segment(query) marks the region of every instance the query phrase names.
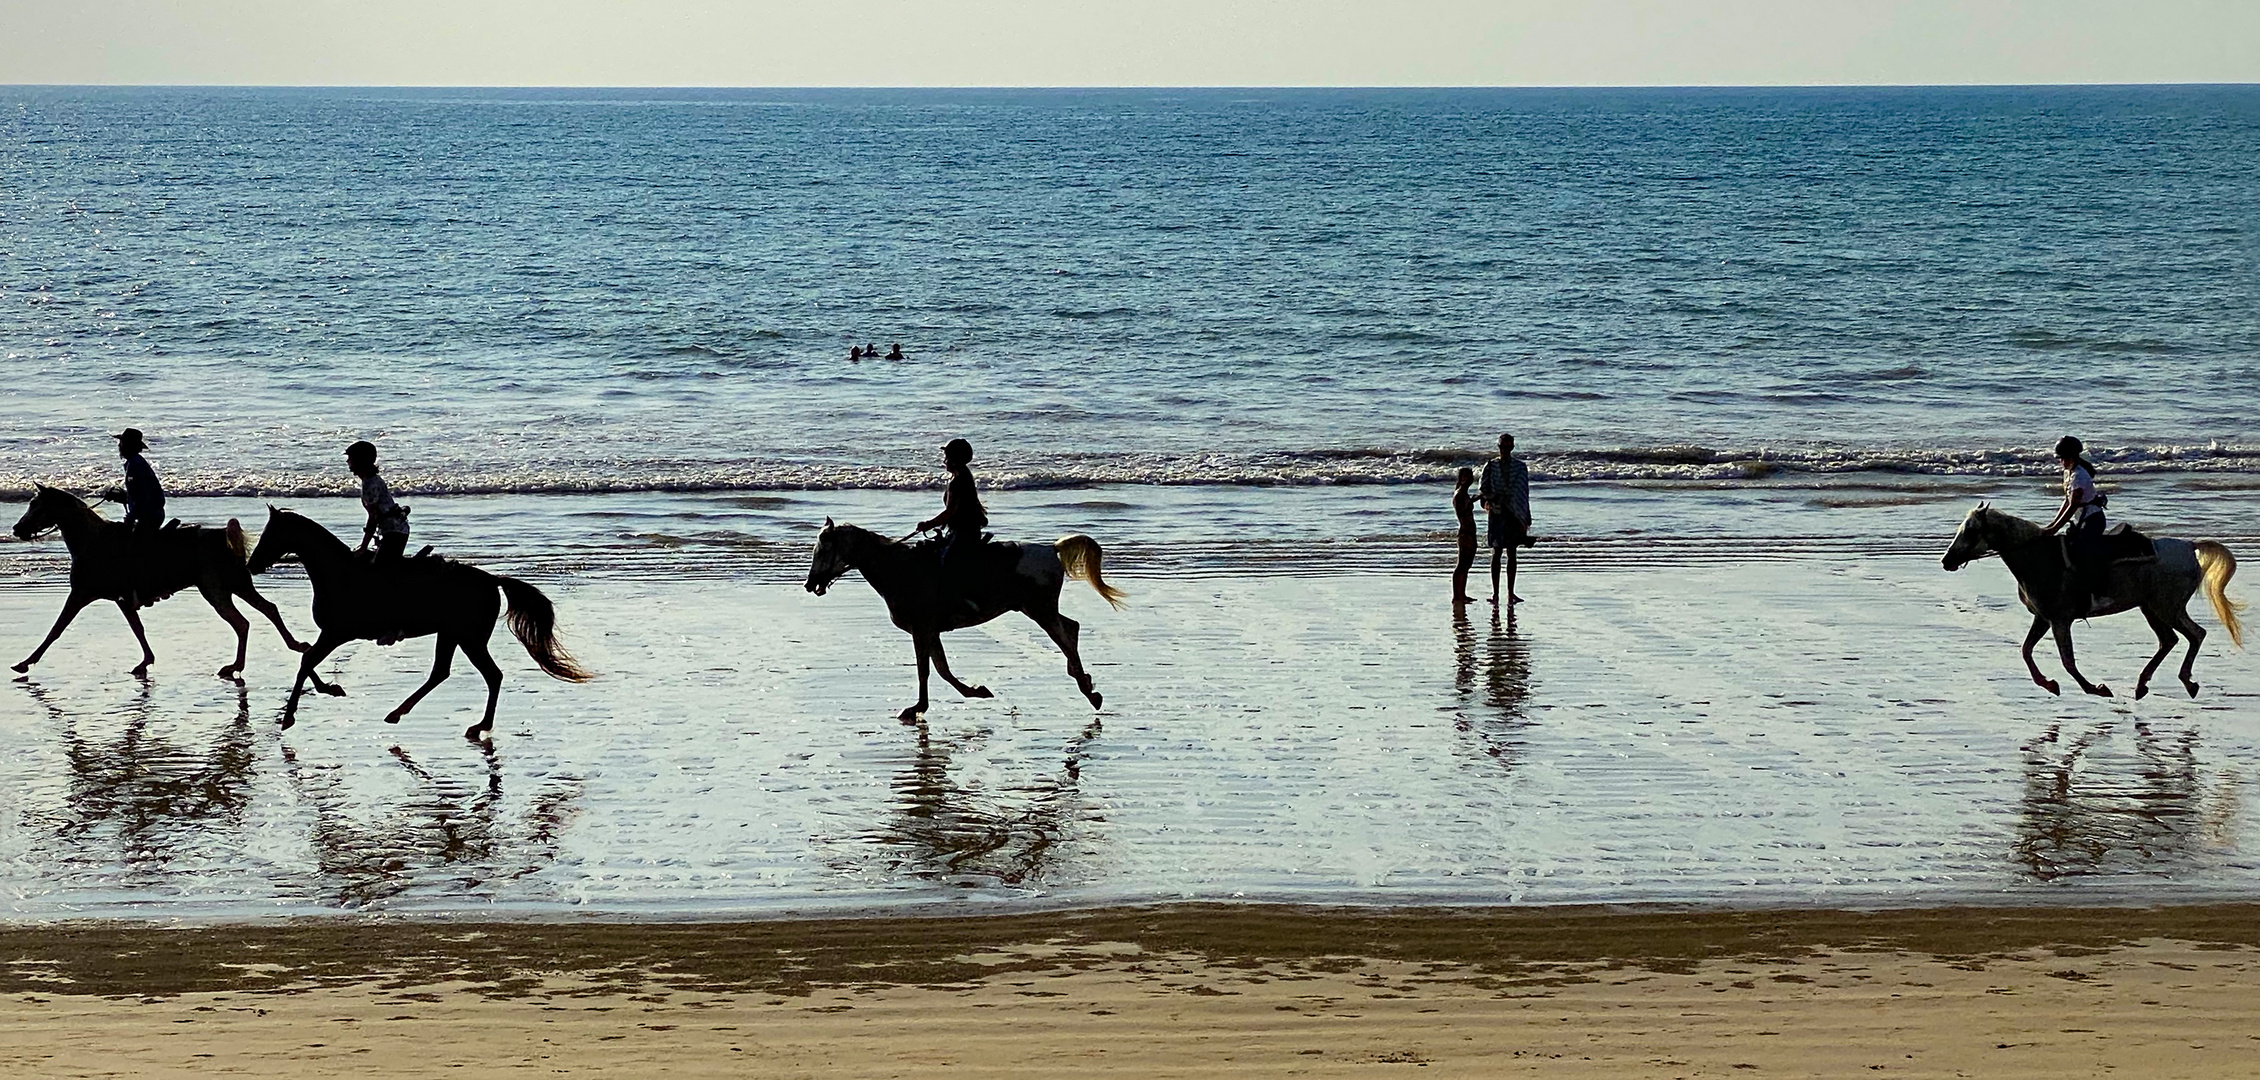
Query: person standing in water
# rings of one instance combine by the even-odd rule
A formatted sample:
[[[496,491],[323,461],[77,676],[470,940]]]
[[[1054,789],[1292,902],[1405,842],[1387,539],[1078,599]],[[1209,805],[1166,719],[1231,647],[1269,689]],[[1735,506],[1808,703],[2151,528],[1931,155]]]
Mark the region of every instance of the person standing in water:
[[[2050,535],[2070,524],[2067,545],[2072,566],[2065,577],[2063,596],[2067,609],[2076,617],[2084,617],[2093,607],[2109,605],[2110,597],[2096,595],[2104,570],[2104,534],[2107,524],[2104,510],[2107,500],[2096,487],[2093,477],[2096,466],[2084,456],[2084,447],[2080,439],[2067,434],[2055,446],[2054,453],[2064,474],[2065,496],[2061,509],[2045,530]]]
[[[1512,456],[1514,437],[1503,432],[1499,438],[1499,456],[1486,464],[1482,476],[1480,496],[1489,517],[1489,537],[1491,552],[1492,604],[1499,604],[1502,555],[1505,566],[1509,606],[1522,601],[1515,591],[1517,548],[1531,545],[1527,468]]]
[[[124,462],[126,505],[125,523],[135,536],[151,535],[163,527],[165,520],[165,496],[157,475],[142,455],[148,447],[139,429],[129,427],[117,435],[118,451]]]
[[[346,457],[350,469],[361,481],[361,500],[368,515],[359,551],[366,551],[373,536],[377,543],[377,557],[380,562],[397,561],[403,557],[409,538],[408,509],[396,503],[376,464],[377,448],[369,441],[356,441],[347,448]]]
[[[1478,536],[1474,513],[1475,498],[1471,490],[1475,477],[1472,468],[1463,467],[1458,470],[1452,502],[1458,527],[1458,546],[1456,566],[1453,575],[1453,602],[1455,606],[1466,604],[1473,599],[1467,592],[1467,579],[1477,553]]]

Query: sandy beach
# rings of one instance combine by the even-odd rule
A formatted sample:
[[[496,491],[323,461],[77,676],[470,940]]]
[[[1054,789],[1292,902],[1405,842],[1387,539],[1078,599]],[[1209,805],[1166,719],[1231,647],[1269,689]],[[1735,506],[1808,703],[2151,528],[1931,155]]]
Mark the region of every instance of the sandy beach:
[[[1880,912],[1422,911],[1196,905],[1003,917],[668,924],[314,922],[200,927],[73,923],[0,929],[6,964],[0,1060],[13,1074],[40,1077],[363,1074],[398,1076],[1369,1076],[1409,1072],[1464,1076],[2246,1076],[2254,1053],[2260,910],[2248,905],[2157,909],[1945,909]]]

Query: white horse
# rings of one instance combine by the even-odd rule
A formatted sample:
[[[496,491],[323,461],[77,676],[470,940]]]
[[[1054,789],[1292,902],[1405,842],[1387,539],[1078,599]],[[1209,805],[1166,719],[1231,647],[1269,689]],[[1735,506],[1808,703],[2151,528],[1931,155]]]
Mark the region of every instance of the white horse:
[[[2188,614],[2187,603],[2201,586],[2219,619],[2237,646],[2242,646],[2241,604],[2226,597],[2225,588],[2236,568],[2236,559],[2226,547],[2212,540],[2154,539],[2155,558],[2112,562],[2097,593],[2109,602],[2071,611],[2064,594],[2065,560],[2059,540],[2036,524],[1982,504],[1969,513],[1941,561],[1948,572],[1987,555],[1999,555],[2019,583],[2019,598],[2035,617],[2022,649],[2033,682],[2053,694],[2061,693],[2058,684],[2042,675],[2033,659],[2033,649],[2043,632],[2053,630],[2064,669],[2090,694],[2111,697],[2109,686],[2089,683],[2075,665],[2070,630],[2073,619],[2113,614],[2139,608],[2160,640],[2159,648],[2138,679],[2135,698],[2146,696],[2151,676],[2176,644],[2176,631],[2190,643],[2178,676],[2190,696],[2196,696],[2200,685],[2192,679],[2192,666],[2206,633]]]

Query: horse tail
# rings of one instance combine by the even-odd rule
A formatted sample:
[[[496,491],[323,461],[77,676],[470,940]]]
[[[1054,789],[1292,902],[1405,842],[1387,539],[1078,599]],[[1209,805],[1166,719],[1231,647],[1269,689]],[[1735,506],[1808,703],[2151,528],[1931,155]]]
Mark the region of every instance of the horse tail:
[[[2209,539],[2193,543],[2202,574],[2204,591],[2217,616],[2230,635],[2232,642],[2241,647],[2243,630],[2240,615],[2245,605],[2228,597],[2224,589],[2236,570],[2236,558],[2224,545]]]
[[[246,536],[238,520],[230,517],[225,528],[225,540],[227,549],[238,563],[248,563],[248,546]]]
[[[1124,605],[1122,591],[1106,583],[1102,575],[1102,550],[1099,544],[1087,535],[1073,534],[1058,540],[1053,546],[1067,576],[1088,581],[1096,592],[1114,608],[1121,609]]]
[[[507,576],[492,575],[500,586],[508,602],[507,621],[512,632],[526,649],[532,659],[549,675],[563,681],[579,683],[594,677],[564,649],[555,636],[555,613],[553,603],[533,585]]]

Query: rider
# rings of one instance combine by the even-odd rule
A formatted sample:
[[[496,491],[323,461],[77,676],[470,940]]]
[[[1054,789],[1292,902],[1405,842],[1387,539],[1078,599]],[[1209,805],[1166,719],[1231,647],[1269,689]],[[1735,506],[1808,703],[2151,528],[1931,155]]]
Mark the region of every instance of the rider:
[[[376,465],[377,448],[366,440],[353,442],[346,450],[346,459],[352,472],[362,480],[361,500],[368,514],[360,550],[367,551],[372,536],[377,537],[377,559],[383,562],[397,561],[403,557],[410,533],[408,521],[409,509],[396,504]]]
[[[164,522],[164,492],[155,472],[141,455],[148,447],[139,429],[129,427],[116,436],[119,454],[124,460],[126,503],[125,522],[136,535],[152,534],[161,529]]]
[[[2079,616],[2096,606],[2108,606],[2110,598],[2096,595],[2104,569],[2105,497],[2098,490],[2092,477],[2097,467],[2084,456],[2084,447],[2080,439],[2067,434],[2056,444],[2054,452],[2065,475],[2065,500],[2058,514],[2044,531],[2052,535],[2069,523],[2072,527],[2067,535],[2071,568],[2065,579],[2063,594],[2067,606]]]
[[[973,454],[971,444],[963,438],[954,438],[943,449],[943,459],[950,476],[945,495],[945,508],[941,513],[919,524],[916,531],[921,532],[936,528],[946,528],[946,534],[941,557],[942,566],[949,571],[961,569],[965,559],[979,546],[988,518],[979,498],[975,480],[969,467]]]

